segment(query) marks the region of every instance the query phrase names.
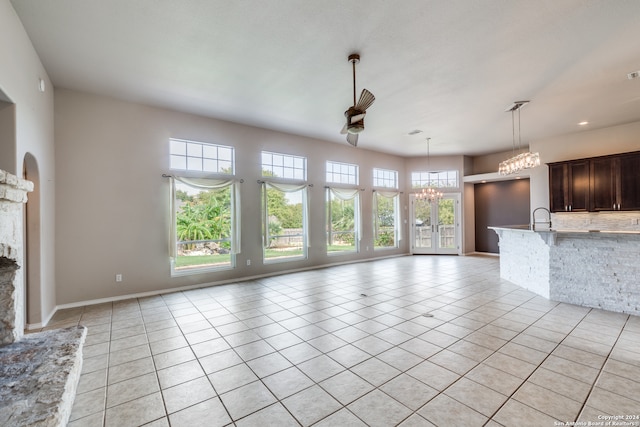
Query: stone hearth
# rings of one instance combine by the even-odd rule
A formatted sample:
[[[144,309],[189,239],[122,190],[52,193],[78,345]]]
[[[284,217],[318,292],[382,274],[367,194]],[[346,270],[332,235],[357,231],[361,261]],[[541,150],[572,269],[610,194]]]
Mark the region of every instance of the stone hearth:
[[[82,364],[82,347],[86,334],[86,327],[73,327],[25,335],[20,341],[0,347],[0,426],[65,426],[70,416]]]
[[[82,348],[86,335],[86,327],[69,328],[24,335],[25,316],[23,263],[23,237],[24,233],[23,212],[28,192],[33,191],[32,183],[0,170],[0,426],[65,426],[69,418],[74,399],[82,365]]]

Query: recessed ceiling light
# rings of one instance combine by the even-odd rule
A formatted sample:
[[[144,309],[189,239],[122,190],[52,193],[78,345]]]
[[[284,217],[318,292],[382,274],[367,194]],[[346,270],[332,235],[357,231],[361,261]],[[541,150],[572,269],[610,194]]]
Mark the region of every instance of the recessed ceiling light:
[[[481,183],[483,183],[483,184],[487,182],[486,180],[482,180]]]
[[[635,71],[627,74],[628,79],[635,79],[639,77],[640,77],[640,69],[639,71]]]
[[[411,131],[407,134],[411,136],[419,134],[423,132],[422,130],[416,129]]]
[[[583,122],[579,122],[578,125],[580,126],[584,126],[590,123],[587,121],[581,121]]]

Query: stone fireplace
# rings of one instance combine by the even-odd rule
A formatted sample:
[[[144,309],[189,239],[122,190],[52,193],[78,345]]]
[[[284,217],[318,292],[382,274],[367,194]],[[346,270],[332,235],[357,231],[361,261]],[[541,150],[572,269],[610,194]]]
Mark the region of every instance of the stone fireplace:
[[[24,335],[25,320],[23,239],[24,233],[23,214],[28,192],[33,191],[33,184],[0,169],[0,426],[63,426],[67,424],[74,399],[82,364],[82,347],[86,334],[86,328],[80,326]]]
[[[20,268],[23,264],[23,205],[27,200],[27,192],[33,191],[33,184],[4,171],[0,170],[0,345],[9,344],[22,338],[24,325],[23,276]]]

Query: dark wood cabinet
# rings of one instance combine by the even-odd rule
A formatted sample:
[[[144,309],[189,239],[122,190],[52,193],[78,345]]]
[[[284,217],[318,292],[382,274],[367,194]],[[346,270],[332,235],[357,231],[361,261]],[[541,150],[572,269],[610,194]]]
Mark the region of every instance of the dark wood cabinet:
[[[604,158],[596,158],[591,160],[590,174],[591,202],[590,211],[606,211],[617,210],[616,185],[616,158],[606,157]]]
[[[561,212],[565,211],[578,212],[590,211],[594,212],[620,210],[640,210],[640,152],[608,156],[553,163],[548,164],[549,170],[550,207],[552,212]]]
[[[573,161],[569,163],[569,181],[568,185],[569,189],[569,211],[575,212],[586,211],[589,209],[590,192],[589,191],[589,161]]]
[[[640,210],[640,154],[633,154],[631,155],[624,155],[619,157],[619,183],[617,204],[619,204],[619,210]]]
[[[553,212],[559,212],[568,211],[583,212],[589,210],[589,162],[583,160],[558,163],[549,165],[550,199],[550,210]]]
[[[568,163],[558,163],[554,164],[549,164],[549,178],[550,208],[551,212],[562,212],[568,210]]]

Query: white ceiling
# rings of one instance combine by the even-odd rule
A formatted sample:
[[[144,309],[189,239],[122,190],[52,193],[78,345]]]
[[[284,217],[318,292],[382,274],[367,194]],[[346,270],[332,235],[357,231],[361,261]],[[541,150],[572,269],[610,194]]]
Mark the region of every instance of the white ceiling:
[[[636,0],[273,0],[54,0],[11,0],[55,86],[114,97],[347,144],[340,132],[344,121],[343,113],[352,103],[352,75],[347,56],[356,51],[362,56],[357,68],[357,93],[366,88],[376,95],[376,102],[368,111],[365,131],[360,136],[359,147],[406,156],[425,155],[425,137],[431,137],[431,155],[463,154],[476,155],[512,149],[511,115],[503,111],[515,100],[532,100],[522,111],[522,141],[621,124],[640,120],[640,79],[628,80],[627,73],[640,69],[640,1]],[[414,128],[425,131],[418,136],[406,136]],[[583,119],[591,123],[585,127],[576,126]]]

